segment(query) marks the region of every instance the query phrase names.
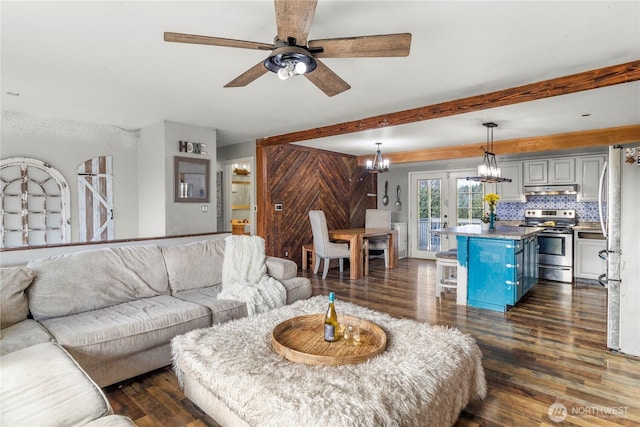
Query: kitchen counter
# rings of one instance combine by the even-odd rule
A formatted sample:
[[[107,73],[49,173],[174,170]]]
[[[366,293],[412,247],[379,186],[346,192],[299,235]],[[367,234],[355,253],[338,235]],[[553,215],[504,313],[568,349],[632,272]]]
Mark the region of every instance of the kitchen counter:
[[[438,231],[438,235],[456,235],[458,264],[457,273],[457,303],[490,310],[504,312],[517,303],[533,286],[538,280],[538,234],[545,230],[541,227],[526,227],[498,225],[496,231],[482,230],[480,225],[467,225]]]
[[[522,240],[536,235],[545,230],[541,227],[527,227],[511,226],[497,225],[496,230],[482,230],[480,225],[473,224],[434,231],[435,234],[462,236],[487,238],[494,239]]]

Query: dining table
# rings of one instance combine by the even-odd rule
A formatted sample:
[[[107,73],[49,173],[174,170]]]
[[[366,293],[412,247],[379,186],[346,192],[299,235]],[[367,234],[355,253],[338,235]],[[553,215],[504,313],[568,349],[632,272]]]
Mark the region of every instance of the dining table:
[[[364,256],[363,251],[365,239],[388,236],[389,240],[389,258],[388,269],[396,268],[398,264],[397,231],[392,229],[370,228],[350,228],[348,229],[337,229],[328,231],[329,239],[336,241],[345,241],[349,243],[350,255],[350,280],[361,279],[364,275]]]

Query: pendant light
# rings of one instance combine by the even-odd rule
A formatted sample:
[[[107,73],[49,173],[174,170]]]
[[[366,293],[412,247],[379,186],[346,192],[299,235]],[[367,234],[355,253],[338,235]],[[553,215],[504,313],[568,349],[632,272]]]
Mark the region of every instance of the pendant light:
[[[474,181],[494,183],[501,182],[511,182],[511,179],[501,177],[501,170],[498,166],[494,151],[493,134],[493,129],[499,125],[492,122],[482,123],[487,129],[487,145],[485,148],[484,156],[482,162],[478,167],[478,176],[465,178],[470,181]]]
[[[367,160],[366,165],[366,169],[371,173],[380,173],[385,172],[389,170],[389,160],[383,160],[380,148],[381,142],[376,142],[378,147],[375,155],[373,160]]]

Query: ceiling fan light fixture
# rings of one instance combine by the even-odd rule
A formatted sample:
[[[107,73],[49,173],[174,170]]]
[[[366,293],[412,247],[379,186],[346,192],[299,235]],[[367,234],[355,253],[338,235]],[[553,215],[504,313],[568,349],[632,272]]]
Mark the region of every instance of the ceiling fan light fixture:
[[[278,77],[282,80],[286,80],[289,76],[289,71],[286,66],[285,68],[280,68],[277,72]]]
[[[295,46],[284,46],[273,50],[273,53],[264,62],[264,66],[270,71],[278,74],[279,78],[284,80],[292,76],[305,74],[316,69],[318,63],[309,52],[302,48]]]
[[[294,70],[296,74],[300,75],[305,74],[307,70],[307,66],[305,62],[297,62],[295,65]]]

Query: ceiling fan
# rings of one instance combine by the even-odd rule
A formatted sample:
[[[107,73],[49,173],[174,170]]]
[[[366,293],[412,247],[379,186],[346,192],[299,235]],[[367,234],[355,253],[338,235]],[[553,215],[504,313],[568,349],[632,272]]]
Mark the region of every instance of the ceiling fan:
[[[301,0],[274,0],[277,25],[277,34],[272,44],[206,36],[168,32],[164,32],[164,40],[170,42],[186,43],[272,51],[268,57],[228,83],[224,87],[244,87],[269,71],[277,73],[281,80],[296,75],[303,75],[328,96],[333,96],[350,89],[351,86],[321,62],[318,58],[390,57],[400,57],[409,55],[412,34],[408,33],[312,40],[307,40],[318,0],[307,1]]]

